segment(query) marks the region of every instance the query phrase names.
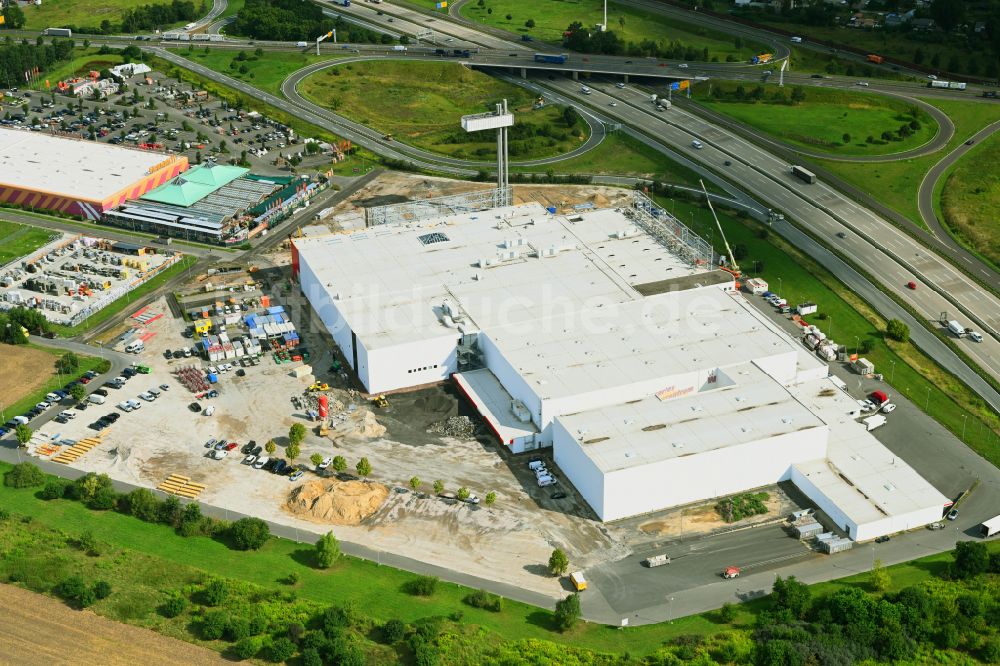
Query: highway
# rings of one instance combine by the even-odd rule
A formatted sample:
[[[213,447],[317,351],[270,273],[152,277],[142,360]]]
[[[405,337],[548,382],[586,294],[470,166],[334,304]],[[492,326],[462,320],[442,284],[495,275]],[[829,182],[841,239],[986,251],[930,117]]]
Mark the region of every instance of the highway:
[[[546,85],[581,103],[593,104],[615,119],[664,140],[692,158],[726,173],[755,197],[798,220],[854,261],[863,270],[879,279],[885,289],[910,305],[928,321],[936,322],[941,312],[949,311],[958,317],[958,303],[994,328],[1000,327],[1000,301],[949,264],[888,223],[822,183],[806,184],[790,175],[790,165],[743,139],[677,108],[664,112],[655,112],[647,95],[628,87],[622,91],[610,84],[590,84],[591,95],[582,95],[578,84],[558,79]],[[958,341],[963,350],[992,375],[1000,379],[1000,339],[985,337],[980,345],[967,340]],[[1000,410],[996,392],[990,390],[990,403]],[[705,147],[699,150],[692,147],[691,141],[699,139]],[[906,283],[916,280],[917,290],[906,289]]]

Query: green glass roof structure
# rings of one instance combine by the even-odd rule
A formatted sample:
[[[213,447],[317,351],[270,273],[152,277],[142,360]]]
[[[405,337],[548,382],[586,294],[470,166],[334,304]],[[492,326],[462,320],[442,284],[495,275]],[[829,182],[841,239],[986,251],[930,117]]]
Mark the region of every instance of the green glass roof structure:
[[[248,169],[234,166],[211,163],[205,163],[194,167],[172,179],[163,185],[141,196],[142,200],[151,201],[185,207],[191,206],[234,180],[243,176],[248,173]]]

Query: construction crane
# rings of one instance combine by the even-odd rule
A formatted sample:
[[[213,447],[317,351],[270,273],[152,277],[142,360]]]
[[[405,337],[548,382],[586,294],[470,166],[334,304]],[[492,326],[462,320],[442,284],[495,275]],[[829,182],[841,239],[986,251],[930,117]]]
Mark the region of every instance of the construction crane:
[[[729,245],[719,220],[715,212],[703,180],[698,179],[706,199],[706,201],[714,219],[725,247],[727,254],[727,259],[731,265],[731,269],[720,265],[721,269],[733,275],[737,282],[736,286],[738,290],[740,285],[738,281],[741,276],[740,270],[735,258]]]

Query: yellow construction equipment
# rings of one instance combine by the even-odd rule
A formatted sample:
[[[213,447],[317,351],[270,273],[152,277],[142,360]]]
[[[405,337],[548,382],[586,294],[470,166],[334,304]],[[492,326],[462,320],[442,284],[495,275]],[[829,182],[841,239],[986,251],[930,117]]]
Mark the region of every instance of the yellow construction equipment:
[[[371,403],[376,407],[380,408],[384,408],[388,407],[388,400],[384,394],[380,394],[371,398]]]
[[[320,382],[316,382],[309,386],[307,390],[310,392],[317,392],[328,391],[331,387],[326,383]]]

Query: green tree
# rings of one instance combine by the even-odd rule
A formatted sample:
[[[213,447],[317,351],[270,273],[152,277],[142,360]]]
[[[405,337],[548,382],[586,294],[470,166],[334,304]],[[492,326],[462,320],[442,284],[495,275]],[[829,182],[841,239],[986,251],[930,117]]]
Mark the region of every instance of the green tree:
[[[401,621],[397,619],[391,619],[382,625],[382,634],[385,642],[390,645],[396,643],[404,638],[406,629],[406,625]]]
[[[67,352],[58,358],[56,362],[56,367],[57,371],[63,374],[71,374],[76,372],[79,370],[80,362],[79,356],[72,352]]]
[[[25,16],[23,10],[15,3],[9,3],[3,12],[4,22],[4,27],[11,30],[18,30],[24,27],[25,23]]]
[[[554,622],[559,631],[564,632],[573,627],[579,619],[581,613],[578,593],[574,593],[569,595],[565,598],[557,602],[554,615]]]
[[[310,461],[313,465],[313,466],[318,468],[322,462],[323,458],[322,454],[315,453],[310,456]]]
[[[851,136],[850,134],[845,132],[842,136],[842,141],[845,145],[850,143],[851,141]]]
[[[95,596],[98,600],[104,599],[111,595],[112,589],[111,585],[106,581],[99,581],[93,585],[93,589]]]
[[[457,492],[457,496],[459,500],[464,501],[468,499],[471,493],[468,488],[463,486],[459,488]]]
[[[366,479],[372,472],[372,468],[370,463],[367,457],[362,457],[359,461],[356,466],[356,470],[360,476]]]
[[[301,423],[295,423],[289,428],[288,438],[290,443],[299,444],[303,441],[306,433],[305,426]]]
[[[315,546],[315,555],[317,566],[324,569],[330,568],[338,559],[341,553],[339,544],[332,531],[320,537]]]
[[[946,32],[950,31],[959,25],[963,20],[965,16],[965,0],[933,0],[930,7],[931,16],[939,25]]]
[[[25,447],[31,439],[33,435],[33,430],[28,426],[24,424],[18,424],[15,429],[15,436],[20,447]]]
[[[293,462],[301,453],[300,445],[296,442],[292,442],[287,445],[285,452],[291,462]]]
[[[897,319],[892,319],[887,324],[886,333],[890,339],[900,342],[907,342],[909,338],[909,328],[905,323]]]
[[[873,590],[880,593],[886,592],[891,585],[891,577],[888,571],[882,565],[881,560],[876,559],[873,565],[870,582]]]
[[[71,387],[69,392],[74,401],[80,401],[84,399],[86,395],[86,389],[84,385],[80,384],[75,384]]]
[[[495,491],[490,491],[484,496],[483,502],[485,506],[491,506],[495,503],[497,496]]]
[[[160,502],[152,492],[145,488],[139,488],[132,491],[125,496],[125,503],[131,515],[147,522],[154,522],[158,520],[160,513]]]
[[[773,587],[771,596],[775,606],[779,609],[789,610],[794,617],[802,618],[808,609],[811,595],[808,586],[796,580],[794,576],[784,578],[777,576]]]
[[[737,609],[735,605],[729,602],[725,602],[719,610],[719,617],[721,621],[727,624],[732,624],[737,616]]]
[[[270,535],[268,524],[258,518],[248,517],[239,519],[232,524],[229,530],[230,537],[237,548],[241,550],[257,550],[263,546],[267,541]]]
[[[548,561],[548,566],[549,570],[552,575],[562,575],[569,569],[569,562],[568,558],[563,550],[557,548],[553,550]]]
[[[433,489],[436,494],[440,494],[444,489],[444,485],[443,481],[439,480],[435,480],[433,484]]]
[[[274,454],[276,450],[277,446],[273,439],[269,439],[265,444],[265,450],[269,456]]]
[[[416,476],[410,477],[409,484],[410,488],[414,491],[418,490],[422,483],[420,478]]]
[[[528,19],[525,23],[525,27],[529,29],[531,29],[535,27],[535,21],[532,19]]]
[[[972,578],[988,571],[990,564],[990,556],[989,551],[985,543],[977,541],[961,541],[956,544],[953,554],[954,561],[951,567],[952,576],[959,579]]]
[[[331,465],[335,471],[339,473],[344,472],[347,468],[347,460],[342,456],[338,455],[333,458]]]
[[[4,485],[15,488],[24,488],[42,486],[45,482],[45,474],[35,464],[28,462],[25,462],[14,465],[4,476]]]

